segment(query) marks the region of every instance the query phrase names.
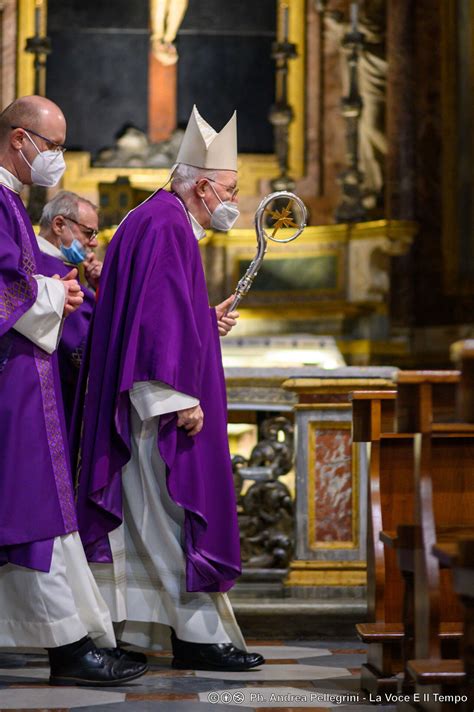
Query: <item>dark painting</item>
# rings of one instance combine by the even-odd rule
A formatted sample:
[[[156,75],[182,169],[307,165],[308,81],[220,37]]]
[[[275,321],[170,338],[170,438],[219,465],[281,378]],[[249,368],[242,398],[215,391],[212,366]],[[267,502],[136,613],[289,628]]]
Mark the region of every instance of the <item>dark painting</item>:
[[[274,99],[274,63],[271,57],[271,44],[275,40],[276,24],[276,0],[242,1],[230,0],[191,0],[178,35],[177,45],[180,58],[178,66],[179,87],[178,98],[178,123],[184,128],[194,102],[206,119],[219,131],[230,117],[232,107],[238,111],[238,131],[239,151],[249,153],[269,153],[273,151],[273,137],[272,128],[268,120],[268,114]]]
[[[125,127],[130,125],[147,132],[148,102],[149,0],[48,0],[48,33],[51,38],[53,51],[47,61],[47,96],[58,103],[64,111],[68,122],[67,144],[71,149],[91,151],[95,155],[100,149],[111,146]],[[191,0],[176,42],[180,58],[178,65],[178,124],[184,128],[194,102],[203,115],[218,130],[226,123],[235,107],[238,111],[239,151],[244,152],[273,152],[272,128],[268,121],[268,113],[274,98],[274,64],[270,57],[271,44],[275,37],[276,17],[276,0],[225,0]]]
[[[102,148],[112,145],[118,133],[127,125],[135,126],[143,131],[147,130],[148,53],[149,45],[148,16],[148,0],[102,0],[98,3],[91,0],[48,0],[48,30],[52,43],[52,52],[47,61],[47,96],[58,103],[64,111],[68,124],[67,146],[72,149],[87,150],[95,153]]]
[[[255,297],[261,292],[297,292],[309,290],[318,290],[325,291],[338,289],[338,259],[336,255],[319,255],[319,256],[299,258],[267,258],[262,265],[254,284],[252,292]],[[239,279],[243,276],[251,263],[246,260],[239,260]]]

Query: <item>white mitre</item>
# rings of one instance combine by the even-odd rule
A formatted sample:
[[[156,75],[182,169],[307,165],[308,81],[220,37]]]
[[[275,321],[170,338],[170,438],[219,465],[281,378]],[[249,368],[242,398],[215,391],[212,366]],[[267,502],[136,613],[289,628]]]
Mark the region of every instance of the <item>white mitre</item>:
[[[176,160],[176,165],[181,163],[204,169],[215,170],[230,170],[237,171],[237,127],[236,110],[222,130],[218,133],[203,119],[194,104]]]

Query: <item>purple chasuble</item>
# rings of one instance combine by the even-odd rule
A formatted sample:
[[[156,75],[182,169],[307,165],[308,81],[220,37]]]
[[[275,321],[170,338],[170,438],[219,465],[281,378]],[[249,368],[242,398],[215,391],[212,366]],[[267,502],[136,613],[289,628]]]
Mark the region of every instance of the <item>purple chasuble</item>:
[[[41,257],[29,219],[19,195],[0,185],[0,451],[3,457],[0,472],[0,565],[10,563],[49,572],[54,538],[77,529],[66,434],[56,354],[50,355],[13,329],[16,322],[37,300],[37,284],[33,275],[42,273],[38,267]]]
[[[84,300],[82,305],[65,319],[57,352],[64,409],[68,427],[70,426],[81,364],[85,348],[90,324],[95,302],[95,293],[87,287],[81,284],[84,295]],[[63,278],[75,265],[67,265],[60,259],[48,254],[41,253],[40,273],[46,276],[52,276],[57,273]]]
[[[204,413],[204,428],[195,438],[178,426],[175,412],[160,417],[158,448],[167,468],[167,483],[171,498],[185,510],[184,540],[187,591],[227,591],[240,573],[240,548],[235,496],[228,441],[225,385],[215,310],[210,309],[199,248],[183,204],[175,195],[161,190],[129,214],[119,227],[107,251],[93,320],[88,357],[91,365],[88,372],[83,368],[82,378],[88,376],[84,412],[82,444],[78,460],[78,512],[79,528],[88,559],[95,562],[111,562],[111,555],[107,534],[122,523],[121,470],[130,459],[130,390],[137,381],[160,381],[181,392],[199,399]]]

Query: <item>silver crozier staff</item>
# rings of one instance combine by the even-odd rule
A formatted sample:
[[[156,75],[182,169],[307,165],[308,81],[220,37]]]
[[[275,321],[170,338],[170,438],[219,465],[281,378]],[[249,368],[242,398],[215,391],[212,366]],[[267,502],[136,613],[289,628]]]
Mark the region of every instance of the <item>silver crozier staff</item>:
[[[302,200],[293,193],[286,191],[278,191],[268,195],[262,200],[257,209],[254,221],[257,238],[257,253],[243,276],[239,281],[235,291],[235,297],[228,311],[230,312],[236,309],[242,299],[250,289],[263,261],[267,248],[268,239],[281,243],[287,243],[296,239],[302,232],[306,226],[307,216],[307,210]],[[295,232],[285,239],[278,239],[276,235],[280,228],[296,227]],[[270,218],[274,221],[271,234],[267,233],[263,223],[266,212],[270,214]],[[284,200],[288,200],[288,204],[279,210],[270,210],[269,207],[274,201],[278,201],[277,205],[281,205]]]

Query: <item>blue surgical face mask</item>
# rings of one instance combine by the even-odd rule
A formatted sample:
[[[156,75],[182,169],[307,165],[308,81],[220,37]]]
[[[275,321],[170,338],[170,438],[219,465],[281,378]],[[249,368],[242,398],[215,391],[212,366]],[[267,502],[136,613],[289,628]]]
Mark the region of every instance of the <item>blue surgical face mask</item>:
[[[86,257],[86,252],[83,247],[81,243],[75,238],[72,243],[68,248],[63,245],[60,246],[60,250],[65,257],[68,262],[72,264],[78,264],[84,261]]]

